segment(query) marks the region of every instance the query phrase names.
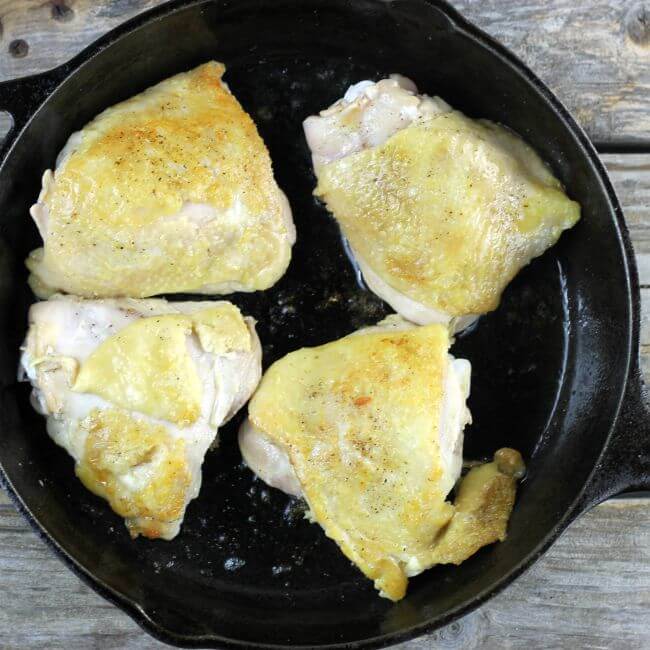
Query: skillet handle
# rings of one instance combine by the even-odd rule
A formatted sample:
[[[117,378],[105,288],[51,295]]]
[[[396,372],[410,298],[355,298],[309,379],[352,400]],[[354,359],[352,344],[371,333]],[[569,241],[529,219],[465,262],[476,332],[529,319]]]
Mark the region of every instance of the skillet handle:
[[[7,111],[11,116],[13,123],[0,146],[0,161],[4,161],[5,157],[20,133],[42,103],[66,75],[65,65],[47,72],[11,80],[0,83],[0,111]]]
[[[612,496],[625,492],[641,490],[650,490],[650,409],[647,391],[637,358],[633,363],[628,380],[626,391],[617,422],[610,439],[609,444],[600,461],[576,511],[580,513]]]

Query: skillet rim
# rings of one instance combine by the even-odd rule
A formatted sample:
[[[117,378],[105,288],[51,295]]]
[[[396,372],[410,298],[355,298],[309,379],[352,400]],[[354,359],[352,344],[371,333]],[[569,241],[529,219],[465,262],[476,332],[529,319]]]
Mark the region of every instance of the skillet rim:
[[[533,87],[549,105],[554,114],[575,137],[584,157],[601,183],[610,205],[619,245],[626,283],[627,311],[625,358],[625,366],[612,421],[594,465],[581,489],[553,528],[530,553],[490,586],[465,603],[436,618],[415,626],[365,639],[316,645],[270,644],[231,639],[214,634],[185,635],[172,632],[154,619],[141,604],[118,592],[95,576],[70,554],[49,533],[27,507],[7,476],[0,460],[0,483],[18,509],[38,535],[81,580],[101,596],[122,610],[148,633],[157,639],[180,647],[253,648],[273,650],[321,648],[341,649],[380,648],[422,636],[448,624],[475,609],[497,594],[536,562],[573,520],[596,503],[611,494],[589,495],[589,488],[612,441],[633,368],[638,364],[640,305],[638,276],[632,247],[620,204],[605,168],[587,135],[563,104],[546,85],[522,60],[494,38],[465,18],[445,0],[418,0],[439,9],[451,22],[454,30],[460,32],[500,59],[500,63],[511,68]],[[57,78],[15,134],[10,133],[11,142],[0,163],[0,178],[16,144],[51,95],[80,69],[122,38],[147,25],[184,10],[222,0],[172,0],[146,11],[117,26],[89,45],[67,62],[32,78],[52,76]],[[10,83],[26,82],[30,76]],[[383,3],[392,0],[376,0]]]

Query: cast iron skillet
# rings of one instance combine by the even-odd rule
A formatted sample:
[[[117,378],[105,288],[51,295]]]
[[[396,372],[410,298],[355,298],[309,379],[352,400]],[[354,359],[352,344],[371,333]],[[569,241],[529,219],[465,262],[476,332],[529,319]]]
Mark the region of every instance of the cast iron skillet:
[[[638,364],[639,310],[638,282],[629,240],[613,189],[589,141],[549,90],[517,59],[441,1],[311,0],[218,0],[164,5],[113,31],[65,65],[47,73],[2,84],[0,106],[10,111],[16,123],[4,147],[0,179],[1,424],[0,457],[5,485],[31,523],[75,572],[156,636],[177,645],[247,647],[322,646],[379,647],[425,633],[463,614],[500,590],[540,556],[571,520],[594,504],[625,489],[650,487],[650,441]],[[221,448],[206,459],[202,493],[190,506],[180,535],[173,542],[130,540],[122,523],[104,503],[79,486],[70,458],[47,438],[43,420],[29,408],[27,385],[15,383],[18,354],[30,301],[22,259],[39,241],[27,211],[38,194],[41,171],[50,166],[69,135],[103,109],[164,78],[212,58],[226,62],[228,83],[258,124],[272,154],[279,183],[288,193],[299,232],[289,272],[271,291],[232,298],[258,321],[267,364],[290,350],[335,339],[388,313],[385,305],[359,286],[331,217],[310,196],[314,184],[300,121],[338,98],[350,83],[398,71],[411,76],[425,93],[438,94],[469,115],[499,121],[518,131],[542,154],[583,208],[583,219],[557,246],[524,270],[506,291],[501,306],[455,343],[454,352],[473,361],[472,425],[467,433],[466,456],[480,459],[505,444],[521,449],[529,466],[504,543],[483,550],[459,567],[438,567],[411,581],[408,597],[396,605],[382,599],[317,527],[302,520],[300,504],[254,480],[241,461],[234,437],[239,420],[223,430]]]

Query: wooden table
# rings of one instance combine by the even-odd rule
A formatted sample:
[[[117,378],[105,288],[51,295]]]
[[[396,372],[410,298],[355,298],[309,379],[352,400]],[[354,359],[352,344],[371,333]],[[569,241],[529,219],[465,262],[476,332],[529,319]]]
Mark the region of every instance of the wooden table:
[[[643,322],[641,335],[644,371],[650,375],[650,2],[618,0],[454,0],[460,11],[520,55],[551,87],[585,127],[603,155],[623,205],[637,255],[642,287]],[[598,648],[617,649],[650,648],[650,497],[631,500],[613,500],[598,507],[573,524],[540,562],[508,589],[479,610],[428,637],[403,644],[409,648]],[[123,613],[100,598],[62,565],[28,527],[6,497],[0,493],[0,648],[162,648]],[[134,15],[161,2],[156,0],[0,0],[0,81],[42,71],[62,63],[106,31]]]

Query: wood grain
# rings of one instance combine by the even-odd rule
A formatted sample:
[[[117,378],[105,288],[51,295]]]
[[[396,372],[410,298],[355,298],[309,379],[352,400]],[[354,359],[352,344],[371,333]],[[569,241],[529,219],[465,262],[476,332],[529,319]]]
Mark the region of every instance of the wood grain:
[[[627,147],[631,144],[650,143],[650,37],[650,2],[635,0],[590,0],[586,3],[570,0],[452,0],[452,4],[469,19],[512,49],[550,86],[573,112],[595,141],[610,148]],[[98,2],[91,0],[0,0],[0,18],[2,29],[0,44],[0,81],[47,70],[67,60],[108,30],[147,9],[162,4],[161,0],[118,0]]]
[[[650,154],[605,154],[601,156],[606,166],[624,211],[625,218],[635,250],[641,284],[650,288]]]
[[[510,47],[542,77],[576,115],[592,137],[608,150],[645,149],[648,153],[603,155],[621,200],[635,249],[642,287],[642,359],[646,375],[650,380],[650,109],[650,2],[633,0],[451,0],[470,19]],[[630,501],[609,501],[577,520],[542,560],[510,587],[479,610],[429,636],[400,646],[407,650],[494,648],[599,648],[630,650],[650,648],[650,498]],[[130,618],[92,592],[47,549],[0,491],[0,649],[154,649],[166,647],[145,634]],[[160,0],[0,0],[0,81],[44,71],[64,62],[106,31],[146,9],[161,4]],[[0,113],[0,134],[7,122]]]
[[[556,648],[599,648],[630,650],[650,647],[650,626],[647,619],[650,606],[650,498],[625,502],[611,501],[594,509],[572,525],[541,561],[505,591],[477,611],[429,636],[398,646],[403,650],[493,648],[508,649],[525,647],[529,650]],[[4,649],[41,649],[46,650],[88,648],[141,650],[167,647],[147,636],[130,618],[98,596],[63,566],[27,526],[5,495],[0,494],[0,646]]]

